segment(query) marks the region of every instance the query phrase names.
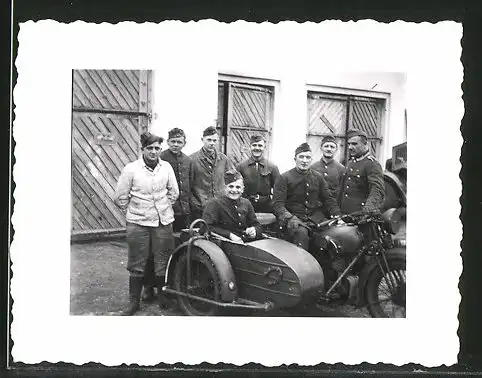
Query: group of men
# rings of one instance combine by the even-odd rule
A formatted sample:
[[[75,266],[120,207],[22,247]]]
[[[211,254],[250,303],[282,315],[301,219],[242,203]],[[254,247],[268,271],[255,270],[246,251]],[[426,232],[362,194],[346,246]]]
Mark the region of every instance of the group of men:
[[[345,167],[334,158],[339,148],[335,136],[325,136],[321,142],[322,158],[313,163],[311,147],[306,143],[302,143],[294,152],[295,167],[282,174],[276,165],[265,157],[266,141],[261,135],[253,135],[250,139],[250,156],[235,166],[227,156],[218,150],[219,141],[216,127],[208,127],[202,132],[202,149],[188,156],[181,151],[186,144],[186,136],[183,130],[176,128],[169,131],[167,142],[169,149],[162,151],[160,157],[172,166],[179,188],[179,196],[173,206],[175,220],[172,230],[177,231],[189,227],[190,222],[203,216],[203,211],[209,201],[222,195],[224,191],[226,173],[236,171],[240,173],[244,182],[244,197],[250,201],[256,213],[274,213],[281,227],[285,229],[291,241],[304,249],[308,249],[310,229],[328,217],[360,211],[369,211],[382,208],[384,200],[384,185],[382,168],[369,151],[367,135],[361,130],[350,130],[347,135],[348,150],[350,157]],[[145,300],[154,295],[152,287],[147,287],[144,296]],[[150,273],[147,266],[146,274]]]

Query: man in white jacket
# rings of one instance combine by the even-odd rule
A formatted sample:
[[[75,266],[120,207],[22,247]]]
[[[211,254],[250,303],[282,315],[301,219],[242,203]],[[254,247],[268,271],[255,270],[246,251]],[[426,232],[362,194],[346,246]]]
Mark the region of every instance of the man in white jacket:
[[[128,254],[127,268],[129,272],[129,306],[123,311],[123,315],[132,315],[140,309],[140,298],[146,265],[150,252],[154,258],[154,267],[159,296],[159,305],[162,309],[167,307],[167,301],[160,289],[164,285],[167,263],[174,248],[172,225],[174,214],[172,206],[180,194],[174,172],[170,164],[159,159],[163,138],[144,132],[141,136],[142,157],[137,160],[126,165],[121,173],[116,188],[114,201],[121,208],[126,211],[126,219]]]

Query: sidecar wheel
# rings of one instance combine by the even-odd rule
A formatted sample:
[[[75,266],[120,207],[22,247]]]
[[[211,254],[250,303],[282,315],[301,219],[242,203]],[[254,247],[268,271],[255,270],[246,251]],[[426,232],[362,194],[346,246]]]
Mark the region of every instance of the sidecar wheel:
[[[175,290],[191,294],[216,301],[220,301],[220,280],[214,264],[206,253],[199,248],[193,246],[191,253],[191,272],[192,276],[191,287],[188,291],[187,284],[186,273],[187,251],[182,254],[177,261],[174,271],[173,284]],[[218,306],[181,296],[178,296],[178,300],[179,306],[186,315],[193,316],[212,316],[218,314],[220,309]]]
[[[406,316],[406,263],[404,259],[387,257],[389,271],[384,276],[379,267],[373,269],[368,278],[366,283],[365,292],[368,311],[372,317],[383,318],[397,318]],[[388,279],[392,283],[390,285]]]

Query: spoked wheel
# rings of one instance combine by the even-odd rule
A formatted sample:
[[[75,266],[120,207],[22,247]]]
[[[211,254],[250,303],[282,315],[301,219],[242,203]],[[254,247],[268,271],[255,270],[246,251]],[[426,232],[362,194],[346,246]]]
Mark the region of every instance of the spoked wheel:
[[[193,246],[191,252],[191,286],[187,288],[187,252],[184,252],[179,258],[175,266],[173,282],[175,290],[211,300],[220,301],[220,281],[214,264],[206,253],[200,249]],[[186,297],[182,296],[178,296],[179,305],[185,314],[192,316],[209,316],[216,315],[219,311],[219,307],[215,305]]]
[[[404,318],[406,314],[406,263],[404,259],[387,257],[389,271],[382,273],[379,267],[374,268],[367,280],[366,289],[367,309],[372,317],[397,318]]]

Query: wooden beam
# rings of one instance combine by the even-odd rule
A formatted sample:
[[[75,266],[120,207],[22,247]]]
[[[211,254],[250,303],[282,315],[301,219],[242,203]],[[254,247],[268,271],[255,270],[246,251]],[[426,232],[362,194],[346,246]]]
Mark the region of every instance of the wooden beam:
[[[147,111],[143,112],[144,111],[134,110],[119,109],[107,108],[92,108],[88,107],[74,106],[72,109],[73,112],[92,113],[106,113],[124,115],[130,115],[134,117],[136,117],[140,115],[148,116],[148,115]]]

